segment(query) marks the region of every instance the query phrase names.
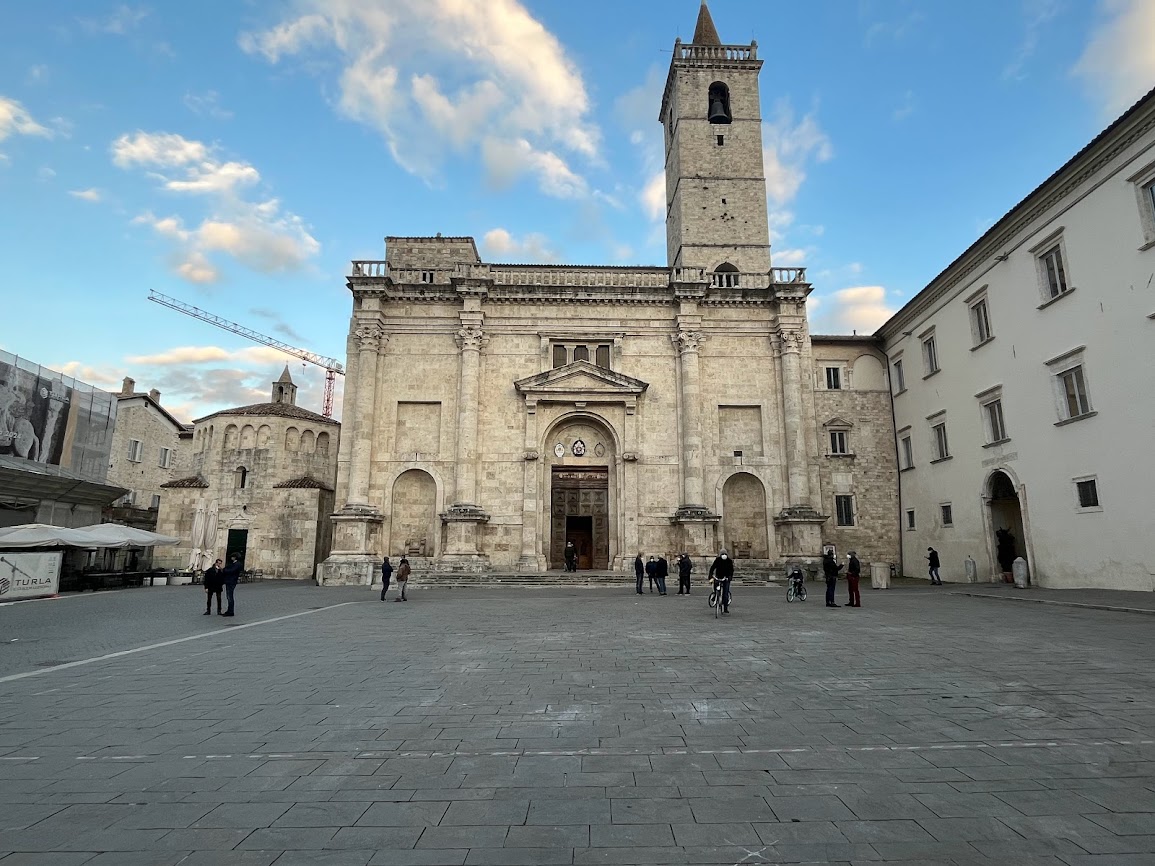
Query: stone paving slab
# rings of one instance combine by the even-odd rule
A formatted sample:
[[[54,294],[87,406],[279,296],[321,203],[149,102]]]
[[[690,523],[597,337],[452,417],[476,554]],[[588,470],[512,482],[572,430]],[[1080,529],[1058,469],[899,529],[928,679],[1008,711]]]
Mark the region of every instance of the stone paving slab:
[[[779,589],[740,588],[731,618],[715,621],[700,597],[660,599],[612,590],[415,591],[408,605],[380,604],[371,592],[263,584],[244,586],[236,623],[202,622],[196,588],[114,593],[0,608],[0,627],[16,644],[0,644],[0,866],[29,863],[291,866],[295,864],[703,864],[766,863],[1119,864],[1155,862],[1155,653],[1143,617],[1089,607],[1008,604],[920,587],[866,593],[861,610],[786,603]],[[140,632],[123,624],[147,616]]]

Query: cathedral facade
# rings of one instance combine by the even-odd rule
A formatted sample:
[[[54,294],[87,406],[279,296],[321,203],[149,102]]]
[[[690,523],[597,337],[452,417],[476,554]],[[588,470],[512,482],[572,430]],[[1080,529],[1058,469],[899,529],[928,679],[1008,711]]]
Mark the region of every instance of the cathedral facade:
[[[471,237],[387,237],[385,261],[354,261],[348,282],[353,298],[332,552],[318,571],[322,584],[372,583],[381,555],[408,555],[421,569],[509,572],[560,569],[566,540],[578,546],[580,569],[629,570],[637,553],[710,557],[725,546],[747,568],[774,570],[790,559],[816,559],[826,544],[857,550],[862,561],[897,561],[896,468],[886,357],[874,338],[811,338],[805,304],[812,287],[803,268],[772,266],[763,157],[757,45],[723,45],[704,3],[692,44],[677,41],[659,115],[665,130],[668,258],[667,267],[513,265],[482,262]]]

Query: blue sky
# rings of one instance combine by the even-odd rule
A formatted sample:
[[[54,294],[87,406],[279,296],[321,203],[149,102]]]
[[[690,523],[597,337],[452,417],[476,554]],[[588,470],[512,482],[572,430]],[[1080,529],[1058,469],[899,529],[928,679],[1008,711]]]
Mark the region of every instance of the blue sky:
[[[280,0],[202,0],[192,3],[47,0],[7,4],[0,40],[0,347],[113,390],[129,374],[186,420],[223,407],[265,399],[284,356],[145,301],[153,288],[322,355],[342,357],[351,303],[343,282],[351,259],[382,259],[384,235],[473,235],[486,260],[665,265],[665,246],[658,181],[662,160],[658,107],[675,37],[691,38],[699,0]],[[1155,0],[810,0],[710,0],[724,42],[759,41],[775,265],[807,265],[814,285],[810,319],[815,333],[869,332],[1155,82]],[[302,404],[319,410],[322,373],[293,362]]]

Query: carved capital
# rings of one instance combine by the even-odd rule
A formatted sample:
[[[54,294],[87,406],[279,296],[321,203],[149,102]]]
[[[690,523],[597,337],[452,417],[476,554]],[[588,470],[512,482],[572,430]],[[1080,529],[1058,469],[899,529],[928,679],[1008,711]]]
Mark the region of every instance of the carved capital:
[[[803,332],[799,330],[784,330],[779,333],[779,345],[781,353],[800,353],[805,345],[805,336]]]
[[[480,326],[472,325],[466,325],[459,330],[455,336],[455,340],[458,347],[463,350],[472,351],[478,351],[488,343],[489,337]]]
[[[373,323],[369,324],[363,324],[356,328],[354,335],[358,342],[360,351],[364,352],[371,351],[379,351],[387,344],[389,337],[379,324]]]
[[[671,339],[681,355],[692,352],[697,353],[701,346],[706,341],[706,337],[701,331],[679,331],[677,334],[672,336]]]
[[[638,453],[632,452],[624,452],[622,455],[622,460],[625,462],[637,462],[641,456]]]
[[[528,462],[540,460],[540,455],[538,451],[526,451],[523,455],[523,459]]]

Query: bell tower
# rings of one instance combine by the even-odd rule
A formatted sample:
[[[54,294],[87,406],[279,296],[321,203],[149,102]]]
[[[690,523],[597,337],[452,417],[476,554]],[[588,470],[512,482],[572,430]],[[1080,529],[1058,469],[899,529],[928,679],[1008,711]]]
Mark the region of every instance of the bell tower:
[[[672,267],[699,267],[720,275],[715,280],[728,280],[727,273],[767,273],[771,269],[759,85],[762,61],[757,58],[757,42],[747,46],[722,44],[706,1],[702,0],[692,44],[676,42],[659,118],[665,128],[668,265]]]

